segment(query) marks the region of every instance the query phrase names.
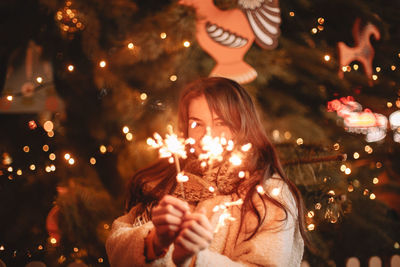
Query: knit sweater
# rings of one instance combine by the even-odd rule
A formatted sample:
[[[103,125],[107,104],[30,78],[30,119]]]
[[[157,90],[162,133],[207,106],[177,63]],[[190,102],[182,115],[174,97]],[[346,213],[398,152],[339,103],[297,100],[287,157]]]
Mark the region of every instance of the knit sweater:
[[[268,179],[264,187],[265,192],[287,207],[287,216],[283,210],[271,202],[255,195],[253,199],[256,204],[256,208],[262,211],[263,200],[266,206],[266,218],[254,236],[248,238],[254,231],[257,225],[257,217],[252,211],[244,216],[243,226],[241,228],[241,206],[231,206],[227,208],[235,221],[229,221],[214,234],[213,240],[208,248],[199,252],[193,260],[194,266],[201,267],[206,266],[211,267],[234,266],[280,266],[285,267],[300,266],[304,249],[304,243],[299,228],[297,217],[297,206],[292,194],[287,185],[283,180],[276,176]],[[151,221],[141,223],[134,217],[132,208],[130,212],[116,219],[113,223],[111,233],[106,242],[106,248],[111,267],[156,266],[175,266],[172,260],[173,243],[169,248],[165,256],[147,264],[144,249],[144,240],[154,226]],[[216,195],[210,198],[199,201],[193,209],[195,212],[203,207],[213,227],[217,226],[222,211],[213,212],[214,206],[237,200],[236,193],[226,195]]]

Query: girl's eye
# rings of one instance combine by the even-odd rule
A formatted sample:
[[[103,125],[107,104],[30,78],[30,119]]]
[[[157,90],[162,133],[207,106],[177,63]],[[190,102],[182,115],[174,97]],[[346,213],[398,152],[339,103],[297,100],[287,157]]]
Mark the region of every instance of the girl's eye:
[[[226,126],[226,125],[223,121],[219,121],[214,124],[217,126]]]
[[[190,125],[191,128],[193,129],[199,126],[199,123],[195,121],[193,121]]]

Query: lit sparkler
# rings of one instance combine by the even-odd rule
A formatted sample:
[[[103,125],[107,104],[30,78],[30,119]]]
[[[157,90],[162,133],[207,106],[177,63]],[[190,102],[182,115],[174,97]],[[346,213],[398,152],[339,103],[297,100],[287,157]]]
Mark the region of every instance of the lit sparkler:
[[[216,227],[214,232],[217,233],[221,227],[225,226],[227,220],[231,221],[235,221],[236,219],[229,213],[228,208],[228,207],[232,206],[236,206],[244,204],[242,199],[238,199],[237,201],[229,202],[227,202],[223,204],[218,205],[213,208],[213,212],[216,212],[222,210],[222,214],[220,216],[218,220],[218,223]]]
[[[181,186],[183,198],[185,199],[185,196],[183,182],[187,182],[189,178],[182,172],[180,167],[179,158],[186,159],[187,157],[187,153],[185,148],[187,144],[194,144],[194,139],[190,138],[188,139],[180,138],[173,132],[173,128],[170,124],[167,127],[168,133],[164,140],[158,133],[154,133],[154,138],[147,138],[147,144],[154,148],[158,148],[159,152],[160,158],[169,158],[169,163],[175,163],[177,174],[176,178]]]

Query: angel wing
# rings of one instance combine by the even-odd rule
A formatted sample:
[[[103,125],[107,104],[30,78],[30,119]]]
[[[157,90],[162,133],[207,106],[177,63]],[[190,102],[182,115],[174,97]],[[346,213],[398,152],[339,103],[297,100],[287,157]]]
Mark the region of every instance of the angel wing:
[[[272,49],[276,47],[278,43],[277,39],[280,34],[279,26],[281,22],[279,3],[278,0],[238,0],[238,4],[241,10],[244,12],[248,19],[250,25],[255,35],[255,40],[257,44],[263,48],[268,49]]]

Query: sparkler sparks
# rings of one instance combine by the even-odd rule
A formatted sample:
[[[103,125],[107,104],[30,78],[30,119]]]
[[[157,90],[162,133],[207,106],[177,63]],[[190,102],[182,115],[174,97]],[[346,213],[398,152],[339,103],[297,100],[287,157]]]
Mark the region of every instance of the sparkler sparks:
[[[183,182],[187,182],[189,178],[182,172],[180,167],[179,158],[186,159],[187,157],[187,153],[185,148],[187,144],[194,144],[194,139],[190,138],[188,139],[180,138],[173,132],[173,128],[170,124],[167,127],[168,133],[164,140],[158,133],[154,133],[154,138],[147,138],[147,144],[154,148],[158,148],[159,152],[160,158],[170,158],[167,160],[171,163],[175,163],[177,174],[176,178],[181,186],[183,198],[185,199],[185,196]]]
[[[231,221],[235,221],[236,219],[229,213],[228,208],[228,207],[232,206],[236,206],[244,204],[242,199],[238,199],[237,201],[229,202],[223,203],[225,204],[218,205],[213,208],[213,212],[218,212],[216,211],[222,210],[223,211],[218,220],[218,223],[216,227],[214,232],[217,233],[221,227],[225,226],[227,220]]]

